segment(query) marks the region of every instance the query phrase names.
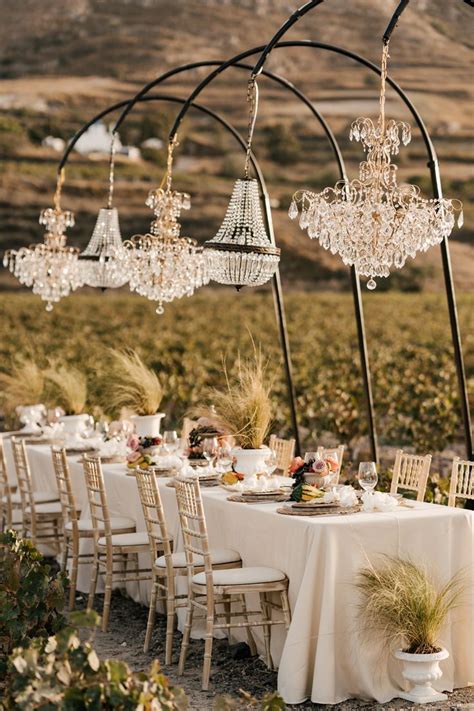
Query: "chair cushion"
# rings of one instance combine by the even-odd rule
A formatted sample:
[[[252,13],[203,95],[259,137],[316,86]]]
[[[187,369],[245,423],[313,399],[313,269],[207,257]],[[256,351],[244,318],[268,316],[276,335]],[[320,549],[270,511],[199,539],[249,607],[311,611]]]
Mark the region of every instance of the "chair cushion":
[[[285,580],[286,575],[281,571],[276,569],[264,567],[245,567],[241,568],[226,569],[213,572],[213,584],[217,586],[255,584],[277,582]],[[205,573],[203,572],[193,576],[193,583],[200,585],[206,585]]]
[[[126,517],[111,517],[110,522],[112,531],[117,531],[129,529],[134,529],[136,524],[134,520],[130,518]],[[93,524],[91,519],[79,519],[78,526],[80,531],[91,532],[93,531]],[[65,527],[68,530],[72,530],[72,523],[68,522]]]
[[[57,502],[43,503],[35,504],[35,513],[38,514],[52,514],[50,515],[56,514],[60,516],[62,512],[61,506],[59,501],[55,501]],[[27,506],[26,511],[27,514],[31,513],[31,508]]]
[[[212,565],[220,565],[230,563],[239,562],[241,558],[239,553],[231,549],[214,549],[210,550]],[[186,561],[185,552],[172,553],[172,562],[174,568],[186,568]],[[204,566],[204,559],[200,556],[194,554],[194,565],[197,567]],[[165,556],[160,556],[155,562],[155,566],[165,568],[166,566]]]
[[[58,501],[58,494],[50,491],[37,491],[33,493],[35,503],[39,503],[54,502]],[[21,497],[19,492],[15,492],[10,495],[12,504],[21,504]],[[2,501],[6,501],[6,497],[3,497]]]
[[[112,545],[115,546],[149,546],[149,541],[148,534],[145,532],[136,532],[130,533],[116,534],[112,535]],[[101,537],[98,541],[98,546],[106,546],[106,537]]]

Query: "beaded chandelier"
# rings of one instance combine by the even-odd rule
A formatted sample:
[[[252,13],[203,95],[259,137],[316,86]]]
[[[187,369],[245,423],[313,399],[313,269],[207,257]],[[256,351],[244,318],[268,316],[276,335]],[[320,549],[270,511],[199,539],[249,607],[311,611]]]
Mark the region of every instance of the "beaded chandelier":
[[[100,209],[92,236],[88,244],[80,256],[85,285],[101,288],[119,288],[128,282],[128,275],[121,262],[118,258],[124,249],[119,224],[118,211],[113,205],[114,175],[115,143],[116,135],[113,131],[111,141],[109,171],[109,186],[107,207]]]
[[[401,141],[405,147],[411,139],[410,127],[406,122],[385,121],[385,96],[388,54],[388,42],[384,42],[381,73],[380,112],[376,125],[368,118],[359,118],[351,124],[350,139],[361,142],[368,158],[360,164],[358,178],[350,182],[345,180],[339,181],[333,188],[327,187],[321,192],[299,191],[294,196],[289,209],[289,218],[294,219],[299,215],[299,226],[308,232],[309,237],[318,239],[322,247],[340,255],[345,264],[355,266],[359,274],[368,277],[367,288],[376,289],[375,277],[388,277],[392,268],[400,269],[405,265],[406,259],[426,250],[450,235],[455,223],[455,212],[459,211],[458,227],[463,226],[462,205],[459,200],[439,199],[423,199],[417,185],[397,184],[396,166],[390,162],[390,156],[398,154]]]
[[[64,175],[62,171],[58,175],[57,185],[54,200],[54,207],[43,210],[40,215],[39,223],[45,226],[47,231],[44,237],[44,242],[15,250],[10,250],[5,253],[3,265],[9,268],[22,284],[33,289],[33,293],[40,296],[42,300],[46,301],[46,310],[51,311],[54,304],[74,290],[82,286],[84,282],[82,271],[78,258],[80,250],[66,245],[66,228],[74,226],[74,216],[72,212],[62,210],[60,205],[61,191]]]
[[[236,181],[228,208],[223,222],[215,237],[204,244],[205,252],[208,259],[210,278],[219,283],[232,285],[239,289],[245,286],[259,286],[264,284],[275,274],[280,258],[280,249],[274,246],[267,235],[262,216],[257,181],[249,177],[249,164],[251,152],[251,141],[256,120],[258,101],[258,87],[253,76],[249,83],[248,98],[250,108],[249,127],[244,178]]]
[[[183,209],[190,209],[190,195],[172,190],[172,156],[176,140],[169,144],[168,165],[162,184],[159,188],[150,192],[145,204],[153,210],[155,218],[151,224],[150,233],[143,235],[136,235],[124,243],[124,252],[117,257],[127,271],[130,289],[147,298],[158,303],[156,313],[161,314],[165,311],[162,304],[184,296],[191,296],[197,288],[209,282],[208,270],[202,249],[195,240],[179,236],[181,227],[178,219]]]

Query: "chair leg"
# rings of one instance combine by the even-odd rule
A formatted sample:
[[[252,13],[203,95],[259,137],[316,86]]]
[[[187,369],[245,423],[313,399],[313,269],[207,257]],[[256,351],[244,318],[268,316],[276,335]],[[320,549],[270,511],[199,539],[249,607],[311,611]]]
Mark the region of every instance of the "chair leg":
[[[180,654],[178,669],[178,675],[182,675],[184,672],[184,668],[189,642],[192,625],[194,608],[192,602],[192,594],[190,590],[189,594],[188,605],[186,615],[186,620],[183,635]]]
[[[166,600],[167,616],[166,642],[165,655],[165,664],[169,666],[172,662],[172,655],[173,639],[175,619],[175,594],[174,579],[170,580],[167,579],[167,596]]]
[[[251,627],[247,625],[249,625],[249,618],[247,614],[247,610],[246,603],[245,594],[241,595],[242,610],[244,615],[244,619],[246,626],[247,639],[250,650],[251,656],[257,656],[257,650],[254,638],[252,632]]]
[[[271,655],[271,638],[270,633],[271,627],[269,623],[270,620],[268,610],[267,602],[266,597],[266,593],[260,593],[260,601],[262,613],[264,639],[265,651],[266,662],[267,666],[270,670],[273,669],[273,663]]]
[[[94,559],[92,565],[92,572],[89,593],[87,607],[88,610],[92,610],[94,602],[94,598],[96,590],[98,574],[99,569],[98,554],[96,551],[94,554]]]
[[[283,616],[285,623],[285,627],[287,631],[291,623],[291,614],[289,604],[287,591],[283,590],[281,593],[281,601]]]
[[[64,537],[64,547],[62,552],[61,561],[61,571],[65,574],[67,570],[68,550],[67,539],[68,538]]]
[[[74,535],[72,542],[72,559],[70,579],[69,609],[74,611],[75,603],[75,598],[77,586],[78,569],[79,561],[79,538]]]
[[[205,643],[204,658],[202,681],[202,690],[204,691],[208,690],[211,667],[213,640],[214,618],[214,604],[212,601],[212,607],[210,606],[208,601],[208,607],[206,621]]]
[[[150,602],[148,618],[145,639],[143,652],[148,652],[151,640],[154,624],[156,609],[158,589],[158,583],[156,574],[153,570],[153,575],[152,582]]]
[[[225,613],[226,618],[226,622],[229,626],[230,625],[231,621],[231,599],[229,598],[224,598],[223,602]],[[228,627],[227,630],[228,642],[230,646],[231,643],[231,629],[232,628]]]
[[[102,627],[103,632],[107,631],[109,619],[111,602],[113,571],[113,554],[108,552],[107,551],[106,564],[105,587]]]

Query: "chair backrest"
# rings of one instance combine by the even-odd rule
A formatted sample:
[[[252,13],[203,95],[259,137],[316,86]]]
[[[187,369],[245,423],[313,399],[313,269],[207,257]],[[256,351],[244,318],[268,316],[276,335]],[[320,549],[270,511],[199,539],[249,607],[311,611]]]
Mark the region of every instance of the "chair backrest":
[[[90,511],[94,534],[95,541],[101,536],[105,536],[108,544],[111,544],[112,534],[109,511],[100,458],[86,455],[83,455],[83,467]]]
[[[62,518],[64,526],[67,522],[71,522],[74,530],[78,525],[79,513],[77,509],[76,502],[73,490],[68,462],[65,448],[53,446],[51,450],[54,471],[55,473],[62,513]]]
[[[28,460],[25,442],[23,438],[12,437],[11,442],[14,462],[17,478],[18,490],[20,494],[21,504],[23,515],[27,507],[29,507],[33,518],[35,515],[35,506],[31,473]]]
[[[458,457],[453,460],[448,503],[449,506],[456,506],[456,498],[474,499],[474,461],[462,460]]]
[[[195,556],[202,556],[204,560],[204,571],[206,575],[206,580],[209,595],[212,590],[212,568],[206,522],[198,478],[185,480],[177,478],[175,482],[175,489],[181,529],[187,564],[189,581],[194,574]],[[199,565],[202,566],[202,560]]]
[[[420,455],[409,454],[400,449],[396,453],[390,492],[392,494],[397,493],[399,488],[417,492],[417,501],[423,501],[425,494],[430,468],[432,457],[430,454],[422,456]]]
[[[3,441],[0,436],[0,508],[3,513],[0,522],[0,526],[4,523],[7,528],[12,526],[12,508],[11,493],[6,464]]]
[[[188,438],[190,433],[194,428],[198,426],[198,422],[187,417],[184,417],[181,432],[181,443],[183,447],[186,447],[188,443]]]
[[[275,435],[271,435],[269,441],[269,447],[276,453],[277,461],[277,468],[283,471],[284,475],[288,473],[291,464],[294,457],[295,443],[295,439],[285,439],[279,438]]]
[[[338,467],[337,471],[333,480],[333,484],[336,485],[338,484],[342,467],[345,447],[344,445],[340,445],[336,447],[331,447],[327,448],[320,445],[317,450],[318,454],[323,458],[330,458],[335,455],[338,462]]]
[[[171,542],[168,532],[160,493],[153,470],[136,468],[135,474],[146,525],[150,543],[153,550],[153,559],[156,559],[162,550],[167,561],[171,562]]]

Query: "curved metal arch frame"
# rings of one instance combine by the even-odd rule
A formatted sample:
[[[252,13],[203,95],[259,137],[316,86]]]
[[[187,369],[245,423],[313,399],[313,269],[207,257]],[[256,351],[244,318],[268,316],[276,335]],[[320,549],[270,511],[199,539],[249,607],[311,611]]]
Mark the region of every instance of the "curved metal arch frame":
[[[444,237],[440,245],[446,296],[460,400],[466,454],[468,459],[474,458],[472,431],[467,384],[453,278],[448,239]],[[263,63],[270,50],[288,47],[306,47],[326,50],[345,56],[366,67],[380,76],[381,71],[378,66],[355,52],[335,45],[309,40],[278,41],[273,43],[273,38],[267,45],[247,50],[230,59],[212,72],[197,85],[188,97],[188,101],[193,101],[207,85],[223,71],[235,62],[239,62],[252,54],[261,53],[264,58],[258,73],[263,73]],[[391,77],[387,76],[387,83],[400,97],[410,112],[421,133],[427,152],[433,198],[442,198],[442,187],[438,160],[436,151],[422,118],[416,108],[403,90]],[[324,0],[311,0],[290,17],[295,19],[289,24],[285,23],[277,33],[279,39],[304,14]],[[170,140],[174,137],[187,111],[186,103],[178,114],[170,132]],[[401,1],[388,26],[386,32],[392,32],[400,15],[399,8],[403,10],[407,3]],[[360,295],[360,284],[353,279],[353,291],[358,288]],[[143,88],[136,96],[140,95],[144,90]]]

